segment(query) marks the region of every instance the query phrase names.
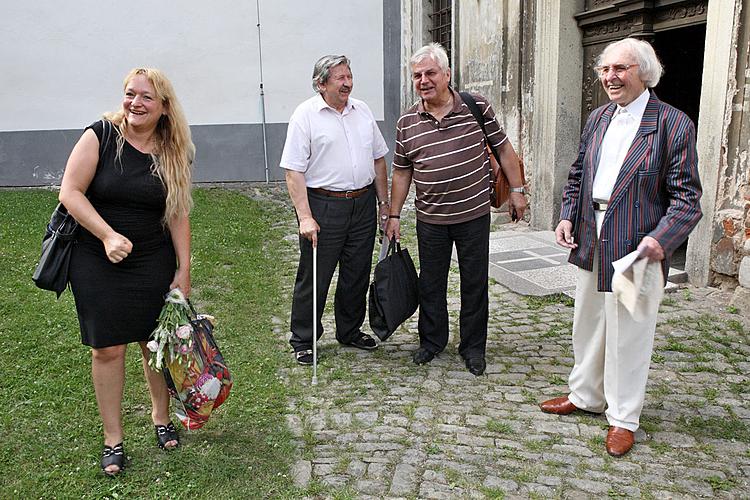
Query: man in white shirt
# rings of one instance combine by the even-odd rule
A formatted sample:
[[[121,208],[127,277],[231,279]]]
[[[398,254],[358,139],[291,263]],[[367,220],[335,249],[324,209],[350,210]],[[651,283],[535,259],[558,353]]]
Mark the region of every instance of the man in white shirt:
[[[365,317],[366,301],[375,235],[379,221],[385,222],[388,213],[387,174],[384,156],[388,149],[371,111],[364,102],[350,97],[353,84],[350,62],[345,56],[327,55],[315,63],[312,81],[313,88],[318,94],[299,105],[290,119],[280,166],[286,170],[286,183],[296,211],[299,227],[300,258],[293,296],[290,343],[294,349],[297,362],[304,365],[312,364],[312,247],[317,247],[317,306],[316,317],[318,338],[323,332],[321,319],[333,273],[339,267],[335,304],[336,338],[340,343],[371,351],[378,346],[374,339],[360,330]]]
[[[663,69],[652,47],[645,41],[627,38],[608,45],[600,55],[596,70],[601,83],[612,102],[593,111],[588,119],[582,135],[578,157],[571,167],[564,193],[559,224],[555,231],[557,243],[571,250],[569,261],[578,266],[573,331],[574,366],[569,377],[570,394],[543,402],[540,407],[544,412],[565,415],[580,410],[599,413],[605,410],[610,427],[605,442],[606,451],[613,456],[622,456],[632,448],[643,405],[656,325],[657,309],[642,317],[634,317],[612,292],[613,262],[636,250],[642,257],[661,264],[662,286],[666,280],[671,255],[686,239],[701,217],[700,205],[701,187],[697,169],[695,126],[685,114],[658,99],[650,89],[657,85]]]

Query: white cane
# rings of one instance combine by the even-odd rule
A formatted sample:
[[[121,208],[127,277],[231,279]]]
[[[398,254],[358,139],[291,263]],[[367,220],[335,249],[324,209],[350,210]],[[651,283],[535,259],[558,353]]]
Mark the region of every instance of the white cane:
[[[313,271],[313,275],[312,279],[313,283],[313,303],[312,307],[313,341],[313,372],[311,385],[317,385],[317,247],[314,243],[312,247]]]

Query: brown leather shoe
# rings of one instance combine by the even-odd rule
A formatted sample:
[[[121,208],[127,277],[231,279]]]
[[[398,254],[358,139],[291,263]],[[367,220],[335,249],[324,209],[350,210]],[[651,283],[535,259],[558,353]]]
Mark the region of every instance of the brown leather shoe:
[[[608,432],[605,443],[607,452],[612,456],[617,457],[623,456],[630,451],[634,443],[634,432],[630,431],[626,429],[614,426],[610,426]]]
[[[543,412],[561,415],[567,415],[572,413],[578,409],[574,404],[570,402],[567,396],[547,400],[539,405]]]

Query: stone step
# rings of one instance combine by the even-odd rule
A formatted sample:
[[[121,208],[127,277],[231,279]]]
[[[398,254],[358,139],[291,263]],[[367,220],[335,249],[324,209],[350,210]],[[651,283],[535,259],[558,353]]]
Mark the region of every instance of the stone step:
[[[683,270],[678,269],[670,267],[668,275],[668,281],[672,283],[681,284],[688,282],[688,277],[687,273]]]

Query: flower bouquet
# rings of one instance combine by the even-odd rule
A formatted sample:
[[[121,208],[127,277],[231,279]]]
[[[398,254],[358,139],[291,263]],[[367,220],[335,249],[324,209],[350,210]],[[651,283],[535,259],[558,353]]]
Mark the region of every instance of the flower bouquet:
[[[150,354],[148,365],[153,369],[160,370],[164,367],[165,360],[169,362],[174,361],[180,364],[190,361],[188,354],[192,347],[193,340],[192,335],[193,331],[190,321],[190,310],[188,302],[179,288],[174,288],[167,294],[164,305],[157,321],[157,326],[151,335],[151,340],[146,344]]]
[[[175,414],[186,429],[193,430],[202,427],[207,421],[212,411],[224,402],[232,386],[232,378],[213,337],[213,317],[197,314],[190,303],[178,289],[173,289],[167,296],[155,330],[147,346],[151,352],[149,364],[155,370],[161,369],[170,393],[176,404]]]

